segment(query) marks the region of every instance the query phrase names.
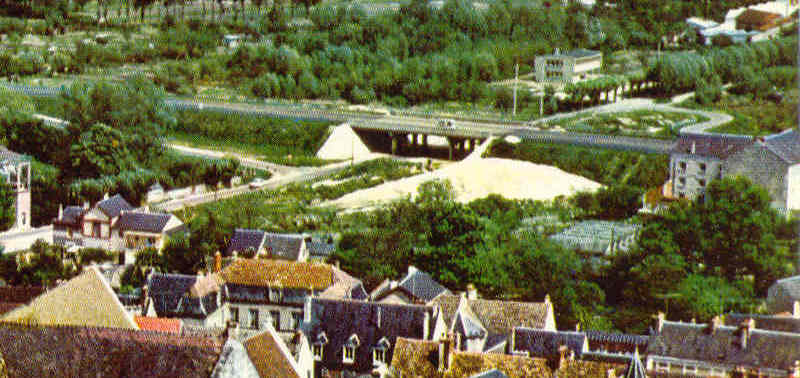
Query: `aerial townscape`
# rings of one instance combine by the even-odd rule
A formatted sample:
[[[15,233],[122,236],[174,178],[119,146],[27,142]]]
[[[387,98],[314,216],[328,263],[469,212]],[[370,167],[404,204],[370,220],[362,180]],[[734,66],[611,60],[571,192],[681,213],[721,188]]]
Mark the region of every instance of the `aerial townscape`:
[[[0,0],[0,377],[417,378],[800,378],[800,43],[799,0]]]

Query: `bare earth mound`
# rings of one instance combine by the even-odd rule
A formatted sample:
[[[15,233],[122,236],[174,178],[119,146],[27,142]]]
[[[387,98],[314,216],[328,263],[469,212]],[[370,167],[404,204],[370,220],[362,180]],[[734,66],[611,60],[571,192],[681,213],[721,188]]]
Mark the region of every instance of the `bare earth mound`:
[[[353,158],[357,159],[368,156],[371,153],[369,149],[348,124],[343,124],[334,128],[331,134],[316,154],[318,158],[329,160],[344,160]]]
[[[560,195],[569,196],[580,191],[594,192],[603,185],[582,177],[565,172],[555,167],[508,159],[487,158],[485,159],[469,159],[450,165],[439,170],[383,184],[375,187],[353,192],[327,204],[343,208],[359,208],[387,202],[415,194],[419,185],[430,180],[449,180],[452,184],[459,202],[467,202],[493,194],[512,199],[551,200]]]

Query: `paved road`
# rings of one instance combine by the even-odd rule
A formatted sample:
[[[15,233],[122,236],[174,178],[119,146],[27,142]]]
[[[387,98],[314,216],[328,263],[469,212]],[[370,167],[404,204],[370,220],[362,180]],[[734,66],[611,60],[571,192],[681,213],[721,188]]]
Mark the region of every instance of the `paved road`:
[[[459,120],[453,129],[435,128],[435,118],[427,118],[416,116],[384,116],[380,114],[349,112],[308,108],[297,106],[209,103],[172,99],[168,99],[164,105],[178,109],[211,110],[232,114],[244,114],[286,118],[348,122],[359,128],[387,131],[429,133],[438,135],[477,138],[486,138],[490,136],[516,135],[521,138],[545,142],[560,143],[657,153],[667,153],[671,148],[673,141],[657,139],[541,131],[513,122]],[[709,118],[709,121],[683,128],[680,133],[704,133],[709,129],[730,121],[733,118],[725,114],[679,108],[663,104],[656,104],[650,99],[627,99],[616,103],[591,108],[576,112],[560,114],[535,121],[531,125],[592,112],[620,112],[646,109],[699,114]],[[1,82],[0,85],[34,96],[50,96],[59,94],[62,88],[37,87],[25,86]]]
[[[310,181],[328,176],[347,168],[352,164],[357,164],[382,156],[376,154],[350,162],[350,161],[332,164],[326,166],[315,168],[308,168],[280,176],[275,176],[269,179],[264,186],[257,188],[252,188],[248,185],[242,185],[232,188],[219,190],[215,192],[206,193],[188,196],[183,198],[172,200],[155,205],[155,207],[163,211],[173,212],[185,208],[233,197],[240,195],[266,190],[273,190],[286,185]]]
[[[268,171],[278,175],[284,175],[311,170],[312,168],[306,167],[298,167],[288,166],[262,161],[240,154],[229,152],[196,148],[173,143],[166,143],[167,146],[183,154],[206,158],[217,159],[229,156],[239,160],[242,166],[249,168]]]

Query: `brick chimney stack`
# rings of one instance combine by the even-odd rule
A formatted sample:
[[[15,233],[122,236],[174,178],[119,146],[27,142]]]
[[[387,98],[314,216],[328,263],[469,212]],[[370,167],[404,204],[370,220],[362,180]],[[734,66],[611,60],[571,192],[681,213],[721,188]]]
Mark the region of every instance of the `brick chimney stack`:
[[[751,333],[755,328],[755,320],[751,318],[740,324],[738,331],[739,331],[739,336],[740,346],[743,350],[747,348]]]
[[[222,257],[220,251],[217,251],[214,256],[214,272],[216,273],[220,273],[222,268]]]

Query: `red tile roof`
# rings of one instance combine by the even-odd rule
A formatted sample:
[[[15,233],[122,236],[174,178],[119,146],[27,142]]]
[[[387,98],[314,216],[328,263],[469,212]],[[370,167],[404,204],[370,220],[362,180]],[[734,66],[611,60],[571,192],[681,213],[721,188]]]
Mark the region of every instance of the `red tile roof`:
[[[181,321],[178,319],[173,319],[152,317],[134,316],[134,320],[141,330],[146,331],[155,331],[171,333],[181,333],[182,325]]]

